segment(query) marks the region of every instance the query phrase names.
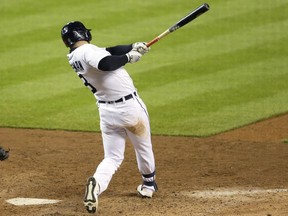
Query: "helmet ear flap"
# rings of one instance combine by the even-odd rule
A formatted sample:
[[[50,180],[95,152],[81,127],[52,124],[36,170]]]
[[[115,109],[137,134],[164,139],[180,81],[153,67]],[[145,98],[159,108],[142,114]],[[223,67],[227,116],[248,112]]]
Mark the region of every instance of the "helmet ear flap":
[[[88,29],[86,32],[86,37],[88,42],[90,42],[92,40],[92,36],[90,31],[92,30]]]

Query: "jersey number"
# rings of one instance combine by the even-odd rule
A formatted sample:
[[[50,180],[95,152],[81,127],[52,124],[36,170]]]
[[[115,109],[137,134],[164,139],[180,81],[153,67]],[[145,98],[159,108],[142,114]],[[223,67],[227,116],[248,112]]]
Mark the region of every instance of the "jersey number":
[[[89,88],[92,92],[93,94],[97,92],[96,88],[90,84],[82,74],[78,74],[79,78],[83,81],[84,85]]]
[[[85,86],[89,88],[92,92],[93,94],[97,92],[96,88],[90,84],[82,74],[81,74],[77,72],[84,71],[84,67],[82,65],[80,61],[76,61],[72,63],[71,66],[75,71],[79,77],[83,82]]]

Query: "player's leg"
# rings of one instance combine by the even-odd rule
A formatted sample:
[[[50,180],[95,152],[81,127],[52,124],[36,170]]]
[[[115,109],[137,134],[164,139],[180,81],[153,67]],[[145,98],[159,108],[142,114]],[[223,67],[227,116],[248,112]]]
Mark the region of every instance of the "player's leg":
[[[98,196],[106,190],[111,180],[113,175],[119,167],[124,159],[125,143],[125,138],[126,134],[124,130],[120,131],[114,131],[108,132],[106,131],[102,132],[104,151],[104,158],[97,167],[96,171],[92,177],[88,178],[86,188],[84,199],[84,204],[88,212],[93,213],[97,212],[98,206]]]
[[[109,110],[104,108],[100,109],[99,107],[100,119],[100,125],[102,133],[103,146],[104,150],[104,159],[101,161],[92,177],[88,178],[86,186],[86,190],[84,198],[84,204],[89,213],[94,213],[97,211],[98,205],[98,196],[106,190],[111,180],[113,175],[121,164],[124,158],[125,145],[126,137],[127,136],[125,130],[114,126],[113,124],[115,115]]]
[[[135,116],[135,121],[130,127],[126,127],[126,132],[134,147],[139,170],[142,175],[143,184],[139,186],[137,190],[142,196],[147,197],[152,197],[153,192],[157,190],[157,187],[155,179],[156,178],[155,171],[155,162],[154,155],[152,147],[150,127],[149,119],[147,110],[145,105],[140,98],[135,98],[136,106],[137,111],[133,112]]]
[[[100,188],[99,194],[106,190],[111,180],[113,175],[117,170],[120,166],[124,158],[125,146],[126,137],[126,133],[124,130],[116,129],[118,130],[108,131],[102,131],[102,135],[104,151],[104,158],[98,166],[94,175],[95,178],[99,184]]]
[[[152,143],[148,141],[147,136],[146,139],[140,137],[128,131],[127,134],[133,145],[135,150],[138,167],[139,170],[142,175],[142,180],[143,180],[142,184],[138,186],[137,190],[139,194],[143,197],[146,197],[151,198],[153,194],[153,192],[157,191],[156,177],[155,168],[155,162],[154,155],[152,149]]]
[[[155,163],[154,154],[152,148],[152,144],[151,140],[150,135],[140,136],[128,130],[127,129],[127,134],[134,147],[139,171],[143,174],[149,174],[154,173],[155,169]],[[145,127],[147,128],[147,124]],[[144,120],[139,120],[142,121]]]

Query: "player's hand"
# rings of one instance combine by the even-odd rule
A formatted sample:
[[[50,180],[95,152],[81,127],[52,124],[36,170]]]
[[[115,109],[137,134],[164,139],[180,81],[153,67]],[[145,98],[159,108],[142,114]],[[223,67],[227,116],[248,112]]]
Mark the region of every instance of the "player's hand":
[[[138,61],[139,61],[142,56],[142,55],[141,53],[134,49],[131,50],[131,51],[126,54],[127,58],[128,58],[128,62],[130,63],[134,63]]]
[[[137,42],[133,44],[132,47],[132,48],[136,50],[143,55],[147,53],[151,48],[149,47],[147,47],[147,43],[145,42]]]

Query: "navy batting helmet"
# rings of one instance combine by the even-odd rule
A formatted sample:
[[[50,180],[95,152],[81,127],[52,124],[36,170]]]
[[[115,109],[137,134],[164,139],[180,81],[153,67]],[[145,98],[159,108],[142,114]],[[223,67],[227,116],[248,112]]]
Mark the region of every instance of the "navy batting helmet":
[[[62,39],[66,46],[69,47],[70,47],[76,43],[76,42],[84,40],[85,41],[89,42],[92,40],[92,36],[90,32],[91,30],[92,29],[87,29],[84,25],[84,24],[79,21],[73,21],[68,23],[62,28],[61,33]]]

